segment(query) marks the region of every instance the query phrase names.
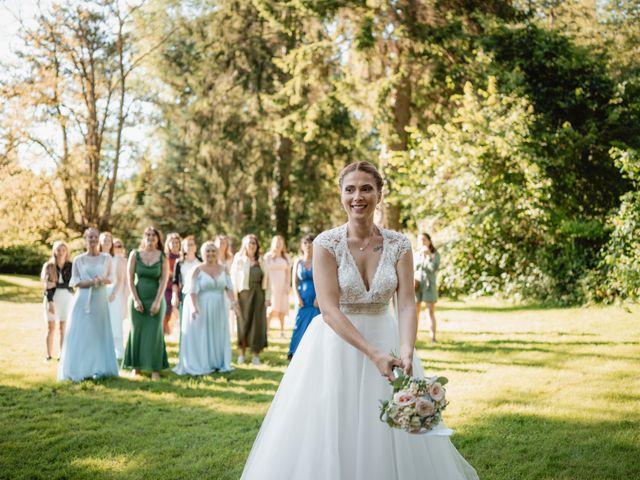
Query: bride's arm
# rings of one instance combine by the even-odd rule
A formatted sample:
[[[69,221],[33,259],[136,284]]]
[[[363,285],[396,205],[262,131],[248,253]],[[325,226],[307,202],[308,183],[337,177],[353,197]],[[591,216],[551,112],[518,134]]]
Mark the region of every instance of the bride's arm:
[[[394,379],[392,370],[395,365],[401,366],[399,360],[391,356],[386,352],[381,352],[368,342],[339,308],[339,292],[337,266],[335,259],[331,253],[321,246],[313,244],[313,270],[314,284],[319,305],[324,321],[344,340],[365,354],[376,366],[382,375],[392,380]]]
[[[415,302],[413,260],[411,251],[408,251],[399,259],[396,267],[398,282],[397,292],[398,310],[398,317],[400,340],[400,358],[406,374],[411,376],[412,372],[413,356],[417,333],[417,318]]]

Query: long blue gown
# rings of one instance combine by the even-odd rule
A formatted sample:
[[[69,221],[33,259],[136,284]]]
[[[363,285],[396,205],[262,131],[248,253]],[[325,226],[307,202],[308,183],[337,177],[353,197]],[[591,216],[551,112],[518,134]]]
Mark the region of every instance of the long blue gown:
[[[118,371],[108,306],[107,286],[101,285],[96,287],[86,288],[77,288],[71,314],[67,325],[57,377],[58,381],[65,380],[79,381],[87,378],[109,376],[118,376]],[[76,286],[80,282],[91,281],[95,276],[104,277],[109,275],[111,259],[108,254],[102,253],[95,256],[81,254],[73,260],[71,286]]]
[[[205,375],[214,371],[227,372],[233,370],[231,366],[231,346],[227,308],[225,300],[225,289],[232,289],[231,279],[224,269],[215,279],[201,270],[186,291],[181,328],[179,363],[173,370],[176,374]],[[194,309],[190,293],[197,294],[199,313],[198,317],[194,319],[192,314]]]
[[[299,308],[297,312],[295,326],[293,332],[288,354],[288,359],[292,358],[302,338],[313,318],[320,314],[320,310],[313,305],[316,298],[316,294],[313,281],[312,268],[307,270],[303,261],[299,261],[296,266],[296,273],[298,280],[298,292],[305,306]]]

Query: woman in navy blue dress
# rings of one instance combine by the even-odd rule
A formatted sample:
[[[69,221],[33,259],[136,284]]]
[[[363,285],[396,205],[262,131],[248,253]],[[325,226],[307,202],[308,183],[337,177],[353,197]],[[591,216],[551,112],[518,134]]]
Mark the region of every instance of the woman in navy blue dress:
[[[291,360],[306,330],[314,317],[320,314],[313,280],[312,265],[313,245],[314,235],[306,235],[301,240],[301,249],[303,256],[296,263],[294,269],[294,288],[298,297],[298,308],[295,325],[293,332],[287,359]]]

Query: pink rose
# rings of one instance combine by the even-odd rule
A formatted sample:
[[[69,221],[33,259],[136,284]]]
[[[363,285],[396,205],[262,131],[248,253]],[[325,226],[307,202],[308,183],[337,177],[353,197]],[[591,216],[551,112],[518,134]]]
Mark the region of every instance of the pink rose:
[[[427,417],[433,415],[435,411],[435,407],[433,403],[429,400],[425,398],[419,398],[416,402],[416,410],[418,414],[422,417]]]
[[[440,401],[444,399],[445,395],[445,391],[440,383],[436,382],[429,386],[429,393],[434,400],[436,401]]]
[[[411,405],[415,402],[415,396],[407,391],[400,391],[394,394],[393,400],[397,405],[400,408]]]

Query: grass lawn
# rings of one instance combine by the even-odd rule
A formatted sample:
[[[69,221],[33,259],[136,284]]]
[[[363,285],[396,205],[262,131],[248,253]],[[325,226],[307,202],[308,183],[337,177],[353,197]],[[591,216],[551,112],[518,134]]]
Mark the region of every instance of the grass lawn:
[[[420,331],[418,349],[427,371],[449,376],[448,395],[451,402],[445,414],[448,425],[457,431],[451,440],[477,470],[482,480],[531,479],[640,479],[640,308],[598,307],[567,309],[519,308],[491,302],[439,303],[439,344],[432,346],[426,331]],[[287,341],[274,337],[264,356],[265,364],[255,368],[247,365],[227,374],[215,374],[201,378],[179,377],[166,371],[161,382],[152,382],[147,378],[120,378],[74,383],[55,383],[56,362],[44,363],[44,327],[37,283],[30,277],[0,275],[0,479],[63,479],[80,478],[109,479],[238,479],[254,438],[286,366]],[[169,343],[170,364],[177,362],[177,344]]]

